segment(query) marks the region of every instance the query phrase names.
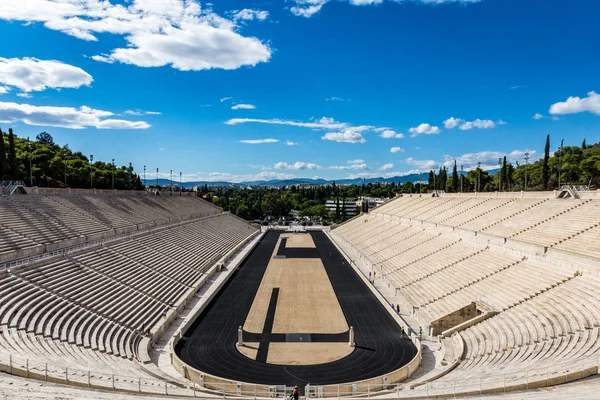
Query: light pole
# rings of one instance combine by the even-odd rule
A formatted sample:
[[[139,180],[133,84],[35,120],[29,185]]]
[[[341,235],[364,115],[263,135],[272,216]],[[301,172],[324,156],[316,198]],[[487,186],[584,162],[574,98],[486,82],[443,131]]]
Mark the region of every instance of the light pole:
[[[67,186],[67,164],[65,160],[64,165],[64,188],[68,187]]]
[[[33,187],[32,170],[32,146],[28,136],[27,141],[28,139],[29,162],[30,176],[30,186]]]
[[[144,188],[145,188],[147,183],[146,182],[146,165],[144,165]]]
[[[91,153],[90,158],[90,186],[92,190],[93,188],[93,156]]]
[[[156,168],[156,185],[158,191],[159,188],[158,182],[159,178],[159,168]]]
[[[461,165],[461,193],[463,192],[463,188],[464,174],[464,167],[465,166]]]
[[[526,166],[525,169],[525,184],[524,182],[525,191],[527,191],[527,174],[528,168],[529,152],[526,152],[525,155]]]
[[[173,187],[172,178],[172,172],[174,171],[170,170],[170,193],[171,197],[173,193],[172,189]]]
[[[182,173],[180,170],[180,197],[182,194]]]
[[[114,180],[116,167],[115,165],[115,161],[113,157],[112,161],[112,165],[113,169],[112,174],[112,188],[114,191]]]
[[[477,190],[478,194],[480,192],[481,170],[481,162],[478,162],[478,183]]]

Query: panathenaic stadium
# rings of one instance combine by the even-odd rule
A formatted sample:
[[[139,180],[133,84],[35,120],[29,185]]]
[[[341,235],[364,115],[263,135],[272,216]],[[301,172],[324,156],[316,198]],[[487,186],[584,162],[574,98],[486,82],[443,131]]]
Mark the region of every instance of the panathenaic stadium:
[[[193,398],[283,399],[296,385],[305,398],[473,398],[548,399],[598,398],[598,368],[600,356],[600,191],[401,195],[383,205],[335,227],[261,229],[194,196],[171,196],[140,192],[30,188],[27,194],[0,195],[0,393],[6,398],[81,398],[96,399]]]

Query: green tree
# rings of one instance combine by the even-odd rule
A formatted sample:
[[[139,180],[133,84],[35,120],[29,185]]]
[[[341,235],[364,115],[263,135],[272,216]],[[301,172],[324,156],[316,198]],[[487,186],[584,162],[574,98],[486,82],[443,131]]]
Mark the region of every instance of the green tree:
[[[36,140],[39,144],[50,145],[54,145],[54,142],[52,137],[49,133],[45,132],[42,132],[36,136]]]
[[[6,177],[7,164],[4,138],[4,134],[0,128],[0,180],[5,179]]]
[[[586,140],[584,137],[581,147],[582,149],[586,149],[587,145],[586,144]]]
[[[249,207],[243,202],[238,205],[236,209],[235,214],[241,218],[248,220],[251,219]]]
[[[15,136],[13,132],[12,128],[9,128],[8,141],[9,139],[8,161],[8,165],[9,179],[18,179],[18,172],[17,155],[15,145]]]
[[[459,180],[457,169],[457,164],[455,159],[452,173],[452,188],[455,193],[458,192]]]
[[[433,190],[435,190],[435,172],[432,170],[430,170],[428,177],[428,187]]]
[[[548,190],[549,188],[550,173],[549,164],[550,141],[550,135],[547,135],[544,153],[544,157],[542,167],[542,182],[543,190]]]

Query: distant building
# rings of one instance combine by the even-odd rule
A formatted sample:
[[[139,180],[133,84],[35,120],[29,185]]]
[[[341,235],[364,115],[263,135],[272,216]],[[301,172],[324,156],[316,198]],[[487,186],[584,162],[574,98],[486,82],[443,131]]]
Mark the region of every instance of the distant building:
[[[359,197],[359,198],[356,202],[357,207],[364,212],[364,211],[373,209],[374,208],[384,204],[390,200],[389,198],[379,198],[363,197]]]
[[[360,211],[360,206],[357,207],[357,202],[349,199],[339,199],[340,216],[343,212],[344,217],[351,217],[357,215]],[[328,212],[335,213],[336,211],[337,203],[336,199],[326,200],[326,207]]]

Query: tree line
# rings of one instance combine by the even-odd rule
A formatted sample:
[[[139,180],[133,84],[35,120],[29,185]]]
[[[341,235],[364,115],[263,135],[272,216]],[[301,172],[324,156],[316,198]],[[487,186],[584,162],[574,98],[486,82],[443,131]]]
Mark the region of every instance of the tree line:
[[[296,210],[301,217],[305,216],[337,220],[344,219],[340,212],[328,213],[324,203],[328,200],[347,199],[356,200],[362,196],[368,197],[391,198],[400,193],[427,193],[437,189],[449,192],[476,192],[535,190],[553,190],[564,184],[573,185],[587,185],[593,188],[600,187],[600,142],[589,146],[584,139],[581,146],[565,146],[561,144],[555,152],[550,153],[550,135],[546,137],[544,156],[535,162],[523,164],[509,162],[506,157],[501,158],[498,171],[493,174],[478,167],[463,174],[459,172],[455,161],[450,171],[443,167],[436,171],[430,170],[427,181],[396,183],[371,183],[359,185],[336,185],[294,186],[277,188],[267,187],[242,188],[238,187],[211,187],[204,185],[198,188],[197,195],[245,219],[252,220],[262,220],[269,217],[276,219],[289,216],[292,210]],[[93,157],[71,150],[68,145],[58,146],[49,133],[43,132],[36,136],[35,141],[17,137],[11,129],[4,133],[0,128],[0,180],[20,180],[35,186],[109,189],[113,188],[140,190],[144,189],[143,183],[131,164],[118,167],[112,162],[94,161]]]
[[[17,137],[12,128],[5,133],[0,128],[0,180],[24,181],[27,185],[49,187],[93,188],[106,189],[127,189],[140,190],[144,188],[139,175],[135,173],[131,163],[125,166],[117,167],[114,162],[94,161],[93,155],[87,156],[80,152],[71,150],[68,145],[60,146],[56,144],[49,133],[43,132],[36,136],[35,141]]]
[[[447,192],[471,192],[516,191],[526,190],[530,191],[553,190],[563,185],[584,185],[594,188],[600,186],[600,142],[587,146],[585,138],[580,146],[563,146],[562,142],[556,151],[551,154],[550,149],[550,135],[547,135],[544,149],[544,156],[535,162],[525,164],[517,162],[513,166],[505,156],[500,160],[498,171],[493,174],[478,167],[469,171],[464,175],[457,172],[456,160],[449,178],[447,168],[443,167],[438,171],[430,170],[427,184],[420,188],[414,186],[408,187],[407,191],[412,193],[433,190],[443,190]]]

